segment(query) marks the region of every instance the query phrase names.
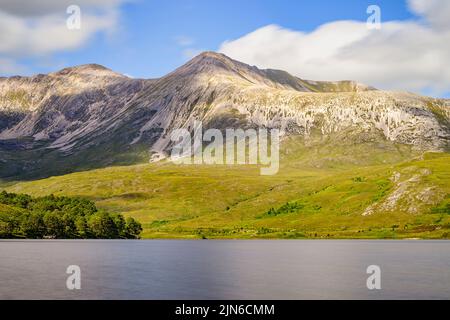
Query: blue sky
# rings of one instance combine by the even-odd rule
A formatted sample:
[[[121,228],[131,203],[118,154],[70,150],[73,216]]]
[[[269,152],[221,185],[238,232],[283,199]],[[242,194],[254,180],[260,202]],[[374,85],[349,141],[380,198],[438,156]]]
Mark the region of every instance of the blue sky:
[[[106,66],[118,72],[138,77],[149,78],[162,76],[189,59],[182,52],[188,48],[216,51],[224,41],[238,38],[258,28],[271,24],[276,24],[296,30],[310,31],[324,23],[339,20],[356,20],[363,21],[367,19],[366,8],[375,1],[348,0],[344,1],[327,0],[323,1],[295,0],[143,0],[138,0],[131,3],[126,3],[121,6],[120,23],[112,36],[101,33],[96,35],[85,45],[74,51],[53,54],[51,58],[46,58],[43,62],[38,59],[30,59],[26,65],[31,73],[52,71],[61,67],[95,62]],[[383,8],[383,20],[398,20],[411,18],[412,14],[408,10],[404,1],[383,0],[376,3]],[[190,38],[193,44],[183,46],[178,43],[179,38]]]
[[[4,67],[0,71],[2,75],[47,73],[64,67],[89,63],[97,63],[129,76],[140,78],[153,78],[163,76],[185,62],[197,52],[209,50],[216,51],[221,50],[236,59],[263,67],[271,67],[283,69],[301,77],[305,66],[298,63],[298,67],[284,63],[279,59],[296,60],[297,56],[280,58],[275,56],[260,58],[258,52],[264,52],[268,47],[284,45],[287,51],[296,51],[273,38],[273,44],[253,47],[246,40],[245,36],[256,31],[260,37],[267,31],[264,27],[274,25],[281,28],[274,33],[286,34],[290,32],[298,38],[305,34],[316,37],[314,31],[326,24],[349,20],[361,22],[355,29],[364,25],[368,17],[366,12],[368,5],[377,4],[382,10],[382,21],[388,31],[378,36],[380,44],[393,38],[391,29],[398,29],[395,25],[389,26],[389,22],[398,21],[404,23],[399,33],[407,40],[408,34],[403,36],[404,30],[409,29],[408,22],[413,20],[421,33],[431,32],[438,38],[439,32],[428,26],[421,27],[439,11],[424,4],[426,0],[320,0],[316,1],[306,0],[101,0],[114,8],[117,18],[113,23],[89,31],[86,37],[64,46],[64,38],[47,39],[47,51],[34,54],[35,38],[27,40],[28,34],[24,33],[24,43],[17,47],[30,54],[16,54],[12,48],[3,49],[0,43],[0,64],[4,60]],[[431,95],[450,96],[450,90],[442,87],[442,77],[430,75],[429,68],[395,77],[403,72],[393,71],[394,75],[388,76],[385,84],[380,78],[361,75],[362,70],[367,73],[365,67],[358,67],[361,72],[344,72],[350,69],[343,63],[342,70],[336,69],[329,74],[322,72],[306,72],[306,78],[321,80],[336,80],[348,77],[390,89],[402,89],[403,79],[425,76],[429,79],[416,83],[405,84],[405,89]],[[23,2],[23,6],[31,6],[24,0],[5,0],[6,5],[0,3],[0,16],[4,12],[22,21],[29,28],[31,18],[15,4]],[[69,0],[44,0],[54,6],[49,14],[57,14],[66,19],[65,8],[57,6]],[[366,63],[367,69],[376,64],[381,66],[391,52],[378,50],[379,45],[371,50],[379,53],[378,60]],[[89,4],[99,5],[100,0],[79,0],[82,11],[82,24],[86,10],[91,15]],[[243,38],[230,48],[223,48],[224,41],[233,41]],[[448,46],[439,49],[439,59],[446,55],[450,50]],[[413,56],[415,49],[405,45],[404,51]],[[428,52],[424,52],[427,64],[434,59]],[[411,61],[410,64],[414,70],[420,62]],[[415,47],[424,47],[418,39]],[[37,8],[41,1],[31,1]],[[441,66],[435,63],[433,67],[438,71]],[[45,13],[40,10],[33,19]],[[396,57],[400,63],[408,59]],[[440,3],[450,2],[446,0],[433,0]],[[48,26],[43,23],[41,28],[45,31]],[[416,9],[412,10],[413,3],[417,3]],[[55,44],[59,41],[63,42],[60,47]],[[386,63],[386,69],[393,68]],[[361,44],[355,48],[361,50]],[[37,34],[42,38],[43,32]],[[349,50],[354,47],[345,46]],[[402,70],[409,69],[405,65]]]

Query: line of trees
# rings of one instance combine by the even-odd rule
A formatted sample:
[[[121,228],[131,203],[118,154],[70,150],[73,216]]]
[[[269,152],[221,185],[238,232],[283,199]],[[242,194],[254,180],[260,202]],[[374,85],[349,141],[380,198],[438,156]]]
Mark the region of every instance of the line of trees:
[[[46,238],[69,239],[134,239],[139,238],[142,228],[141,224],[131,217],[125,218],[120,214],[113,214],[102,210],[98,210],[93,202],[82,198],[68,197],[59,197],[52,195],[44,197],[34,198],[25,194],[16,194],[3,191],[0,195],[0,238],[22,238],[39,239]]]

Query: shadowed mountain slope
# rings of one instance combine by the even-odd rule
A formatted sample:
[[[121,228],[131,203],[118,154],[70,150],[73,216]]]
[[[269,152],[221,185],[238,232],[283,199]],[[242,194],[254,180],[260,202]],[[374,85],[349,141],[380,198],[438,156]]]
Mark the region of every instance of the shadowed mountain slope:
[[[0,177],[9,179],[42,177],[113,165],[146,162],[155,155],[164,156],[171,151],[170,133],[176,128],[191,129],[195,120],[202,120],[206,128],[211,127],[219,129],[261,127],[280,129],[284,136],[298,136],[306,139],[317,136],[328,137],[346,133],[346,138],[356,142],[378,140],[407,145],[422,151],[440,151],[448,149],[450,133],[448,101],[424,97],[408,93],[379,91],[367,86],[350,81],[334,82],[317,82],[298,78],[280,70],[261,70],[214,52],[205,52],[171,73],[159,79],[131,79],[96,64],[68,68],[44,76],[0,78]]]

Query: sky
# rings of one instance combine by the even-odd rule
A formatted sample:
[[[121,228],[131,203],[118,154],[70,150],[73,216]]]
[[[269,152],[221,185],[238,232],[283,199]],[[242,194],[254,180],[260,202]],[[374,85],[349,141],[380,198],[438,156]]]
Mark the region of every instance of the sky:
[[[27,75],[52,72],[65,67],[89,63],[97,63],[134,78],[153,78],[160,77],[172,71],[202,51],[220,51],[235,59],[263,68],[283,69],[301,78],[317,80],[356,80],[382,89],[405,90],[438,97],[450,97],[450,1],[445,0],[270,0],[19,0],[0,0],[0,76]],[[368,27],[367,20],[373,14],[366,11],[370,5],[376,5],[380,10],[381,25],[376,29]],[[79,28],[67,28],[68,20],[80,22]],[[81,15],[71,10],[66,10],[72,5],[78,6]]]

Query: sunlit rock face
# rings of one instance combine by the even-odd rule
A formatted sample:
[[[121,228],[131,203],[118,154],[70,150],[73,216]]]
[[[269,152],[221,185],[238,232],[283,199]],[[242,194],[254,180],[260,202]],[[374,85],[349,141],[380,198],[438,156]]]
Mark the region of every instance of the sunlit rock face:
[[[355,136],[374,131],[380,132],[387,141],[411,145],[418,150],[448,150],[450,135],[449,121],[450,115],[450,102],[407,93],[379,91],[368,86],[351,81],[333,82],[320,82],[301,79],[279,70],[261,70],[213,52],[205,52],[170,74],[158,79],[131,79],[98,65],[86,65],[64,69],[58,72],[30,77],[0,78],[0,150],[40,150],[40,156],[45,158],[48,151],[55,157],[62,156],[76,166],[81,161],[98,161],[105,164],[113,163],[116,156],[145,150],[161,154],[169,152],[171,147],[170,134],[176,128],[186,128],[191,130],[195,120],[202,120],[206,127],[222,129],[232,127],[256,127],[279,128],[284,135],[299,135],[307,138],[312,134],[330,135],[351,129]],[[84,152],[90,156],[82,159],[71,158]]]

